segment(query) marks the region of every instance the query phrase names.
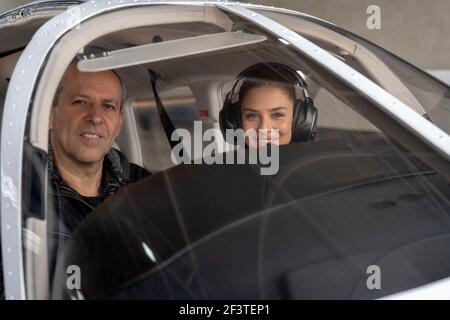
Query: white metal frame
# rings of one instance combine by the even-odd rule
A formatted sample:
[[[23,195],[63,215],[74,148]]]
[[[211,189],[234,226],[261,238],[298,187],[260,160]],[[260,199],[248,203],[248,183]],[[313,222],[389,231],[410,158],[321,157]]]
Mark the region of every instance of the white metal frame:
[[[253,22],[309,57],[314,61],[360,92],[427,144],[447,159],[450,159],[450,139],[447,133],[436,127],[409,107],[363,75],[329,53],[303,37],[268,18],[250,9],[263,7],[220,1],[179,1],[127,0],[92,0],[69,10],[51,19],[39,29],[24,51],[15,68],[6,97],[2,127],[1,150],[1,170],[2,188],[1,208],[2,246],[6,299],[26,299],[22,247],[22,232],[21,185],[24,136],[27,116],[33,93],[40,80],[40,74],[46,63],[46,59],[60,38],[83,22],[95,16],[118,9],[147,5],[183,5],[214,6]],[[39,144],[32,129],[30,140]]]

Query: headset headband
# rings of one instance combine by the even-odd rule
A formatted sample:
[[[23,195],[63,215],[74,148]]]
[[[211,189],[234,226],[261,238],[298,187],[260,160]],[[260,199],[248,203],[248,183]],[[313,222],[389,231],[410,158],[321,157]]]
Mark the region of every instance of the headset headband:
[[[300,84],[304,98],[310,97],[307,84],[303,77],[296,71],[292,68],[286,65],[278,63],[272,62],[261,62],[248,67],[239,73],[236,77],[235,82],[230,92],[229,98],[231,99],[235,96],[236,92],[235,93],[236,88],[241,81],[250,76],[247,76],[253,72],[253,71],[265,68],[266,69],[272,69],[269,71],[275,71],[282,75],[287,80],[290,80],[284,76],[287,75],[293,77],[295,82],[293,85]]]

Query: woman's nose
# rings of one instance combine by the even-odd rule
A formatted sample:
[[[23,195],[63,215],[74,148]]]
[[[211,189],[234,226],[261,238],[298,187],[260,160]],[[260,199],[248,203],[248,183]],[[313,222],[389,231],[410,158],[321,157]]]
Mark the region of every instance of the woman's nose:
[[[272,122],[269,116],[263,116],[260,123],[259,129],[265,129],[269,130],[272,129]]]

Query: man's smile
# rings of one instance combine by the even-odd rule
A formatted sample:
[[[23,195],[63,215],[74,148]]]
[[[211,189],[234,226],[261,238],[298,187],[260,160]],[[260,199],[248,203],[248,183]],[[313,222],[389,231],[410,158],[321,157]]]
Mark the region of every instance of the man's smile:
[[[98,132],[94,131],[83,131],[80,135],[83,139],[89,141],[93,142],[98,141],[103,138],[103,135]]]

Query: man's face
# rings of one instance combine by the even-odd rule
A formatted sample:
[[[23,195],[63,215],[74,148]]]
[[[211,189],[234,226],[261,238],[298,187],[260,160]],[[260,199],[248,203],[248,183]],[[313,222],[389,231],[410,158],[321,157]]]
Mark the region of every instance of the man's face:
[[[124,119],[123,111],[121,110],[122,90],[120,81],[114,73],[109,71],[90,73],[79,72],[76,66],[72,65],[67,70],[60,84],[60,94],[50,116],[50,126],[52,141],[52,146],[56,154],[71,162],[81,164],[100,163],[111,147],[122,127]]]

